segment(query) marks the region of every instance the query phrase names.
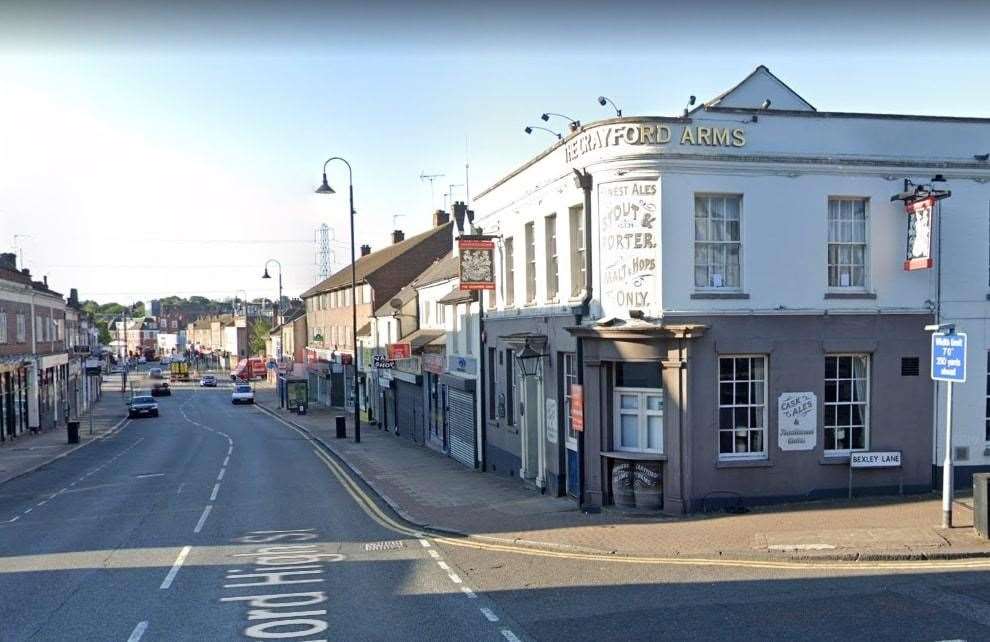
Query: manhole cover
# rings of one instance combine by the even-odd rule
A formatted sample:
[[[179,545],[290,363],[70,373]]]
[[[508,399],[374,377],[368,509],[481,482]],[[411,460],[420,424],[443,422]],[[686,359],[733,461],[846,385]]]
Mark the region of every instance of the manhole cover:
[[[378,551],[395,550],[404,548],[405,546],[404,542],[400,541],[380,541],[382,542],[366,543],[365,546],[365,551]]]

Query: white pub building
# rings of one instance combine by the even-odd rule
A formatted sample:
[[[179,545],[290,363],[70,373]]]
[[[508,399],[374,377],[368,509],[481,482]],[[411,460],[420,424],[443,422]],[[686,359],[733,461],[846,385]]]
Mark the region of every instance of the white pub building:
[[[857,493],[929,490],[941,461],[943,395],[937,399],[929,373],[930,334],[924,330],[937,313],[969,334],[969,380],[955,392],[955,459],[961,478],[990,468],[990,387],[987,314],[990,303],[990,119],[820,112],[761,65],[738,85],[681,117],[619,117],[584,125],[474,198],[477,227],[496,237],[497,289],[485,310],[486,469],[525,480],[554,494],[580,495],[585,506],[616,504],[685,512],[718,506],[845,495],[851,451],[900,451],[901,467],[857,472]],[[933,182],[952,192],[935,210],[930,254],[925,254],[926,219],[913,221],[921,242],[910,245],[905,201],[890,198]],[[519,354],[540,356],[537,371],[524,367]]]

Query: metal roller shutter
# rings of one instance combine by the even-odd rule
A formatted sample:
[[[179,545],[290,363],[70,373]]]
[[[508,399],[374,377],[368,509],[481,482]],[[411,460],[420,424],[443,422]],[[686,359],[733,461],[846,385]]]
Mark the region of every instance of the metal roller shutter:
[[[422,430],[418,418],[423,414],[419,407],[422,403],[422,395],[421,388],[403,381],[396,381],[396,394],[397,430],[400,435],[411,439],[417,443],[422,443]]]
[[[465,465],[473,468],[475,464],[475,411],[473,394],[449,388],[448,398],[449,408],[449,433],[450,455],[456,460]]]

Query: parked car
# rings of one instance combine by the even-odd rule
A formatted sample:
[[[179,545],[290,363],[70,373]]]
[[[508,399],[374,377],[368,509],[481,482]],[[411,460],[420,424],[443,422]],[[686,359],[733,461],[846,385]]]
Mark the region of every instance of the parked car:
[[[254,402],[254,392],[249,384],[235,384],[232,394],[232,404],[244,403],[253,404]]]
[[[150,396],[143,395],[133,397],[128,403],[128,417],[135,418],[142,416],[148,416],[159,417],[159,407],[157,402]]]
[[[151,396],[171,396],[171,390],[169,384],[166,382],[154,383],[151,389]]]
[[[154,367],[149,370],[149,377],[153,379],[163,379],[163,372],[162,368]]]
[[[201,377],[200,382],[200,387],[217,387],[217,380],[214,375],[206,374]]]

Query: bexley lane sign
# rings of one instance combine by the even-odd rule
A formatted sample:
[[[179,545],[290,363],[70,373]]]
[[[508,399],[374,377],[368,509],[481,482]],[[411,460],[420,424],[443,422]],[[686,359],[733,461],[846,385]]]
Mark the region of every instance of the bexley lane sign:
[[[931,349],[931,379],[959,383],[966,382],[966,357],[967,335],[963,333],[933,333]]]
[[[850,466],[853,468],[897,468],[902,466],[901,451],[869,452],[851,452],[850,459]]]

